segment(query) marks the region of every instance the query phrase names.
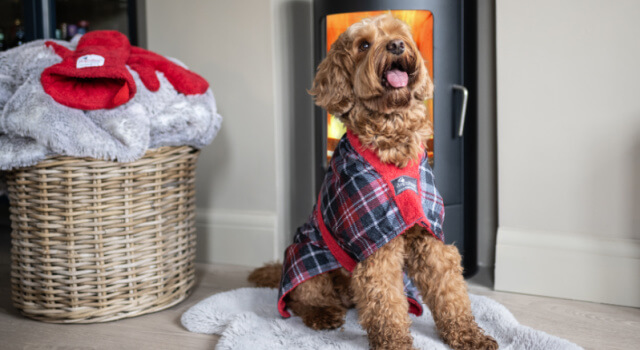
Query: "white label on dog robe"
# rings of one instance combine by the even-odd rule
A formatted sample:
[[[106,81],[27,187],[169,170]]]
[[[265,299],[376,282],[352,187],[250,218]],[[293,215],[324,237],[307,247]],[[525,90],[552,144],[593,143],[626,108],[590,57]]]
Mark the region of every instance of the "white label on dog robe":
[[[392,180],[391,181],[397,196],[398,195],[406,190],[410,190],[417,194],[418,192],[417,179],[413,178],[409,176],[401,176],[397,178]]]
[[[89,67],[99,67],[104,65],[105,60],[103,56],[93,54],[89,54],[89,55],[82,56],[76,60],[76,67],[77,69]]]

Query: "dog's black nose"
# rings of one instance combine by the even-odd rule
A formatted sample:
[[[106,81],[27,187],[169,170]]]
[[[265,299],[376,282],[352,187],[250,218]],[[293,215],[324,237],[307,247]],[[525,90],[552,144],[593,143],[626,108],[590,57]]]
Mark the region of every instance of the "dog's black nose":
[[[399,55],[403,53],[405,49],[405,45],[403,41],[398,39],[389,42],[386,47],[387,51],[388,51],[396,55]]]

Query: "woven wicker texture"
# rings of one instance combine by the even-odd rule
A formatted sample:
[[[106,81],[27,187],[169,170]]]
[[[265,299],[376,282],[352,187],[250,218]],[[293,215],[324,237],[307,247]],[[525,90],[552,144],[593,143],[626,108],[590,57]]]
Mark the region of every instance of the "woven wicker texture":
[[[148,152],[143,158],[131,163],[120,163],[87,158],[61,157],[50,158],[32,167],[19,169],[7,175],[12,226],[12,266],[11,275],[13,304],[26,315],[42,321],[64,323],[84,323],[110,321],[162,310],[178,303],[186,297],[195,280],[195,169],[198,152],[190,147],[163,147]]]

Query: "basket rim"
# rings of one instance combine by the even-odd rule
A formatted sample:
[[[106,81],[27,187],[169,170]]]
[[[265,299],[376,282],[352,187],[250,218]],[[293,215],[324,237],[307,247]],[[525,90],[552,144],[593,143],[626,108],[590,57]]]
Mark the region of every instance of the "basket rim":
[[[50,155],[33,165],[15,168],[6,172],[12,172],[30,168],[35,168],[56,166],[52,163],[84,162],[90,162],[94,166],[99,166],[100,163],[110,166],[119,165],[126,166],[130,164],[136,164],[139,162],[144,161],[150,158],[156,158],[160,156],[165,156],[172,153],[184,153],[186,152],[196,154],[202,150],[192,146],[185,145],[183,146],[164,146],[148,149],[143,155],[136,159],[131,161],[120,161],[116,159],[95,158],[88,156],[54,155]]]

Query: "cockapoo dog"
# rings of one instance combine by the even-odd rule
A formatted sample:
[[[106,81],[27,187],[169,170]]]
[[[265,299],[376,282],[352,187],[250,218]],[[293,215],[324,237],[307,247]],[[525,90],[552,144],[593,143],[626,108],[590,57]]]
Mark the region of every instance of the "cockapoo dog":
[[[372,349],[413,349],[408,311],[420,315],[422,311],[417,291],[431,311],[440,337],[454,349],[497,349],[497,342],[478,327],[472,314],[460,263],[461,258],[456,247],[444,244],[442,235],[443,203],[435,187],[425,151],[426,143],[432,132],[424,101],[432,97],[433,85],[407,25],[388,13],[356,23],[341,34],[319,66],[310,92],[315,98],[315,103],[341,119],[348,131],[336,148],[322,186],[317,203],[307,223],[299,228],[292,244],[286,249],[284,265],[273,264],[257,269],[249,276],[249,280],[260,286],[281,287],[278,308],[282,316],[289,317],[288,308],[312,329],[332,329],[342,326],[347,308],[355,306]]]

